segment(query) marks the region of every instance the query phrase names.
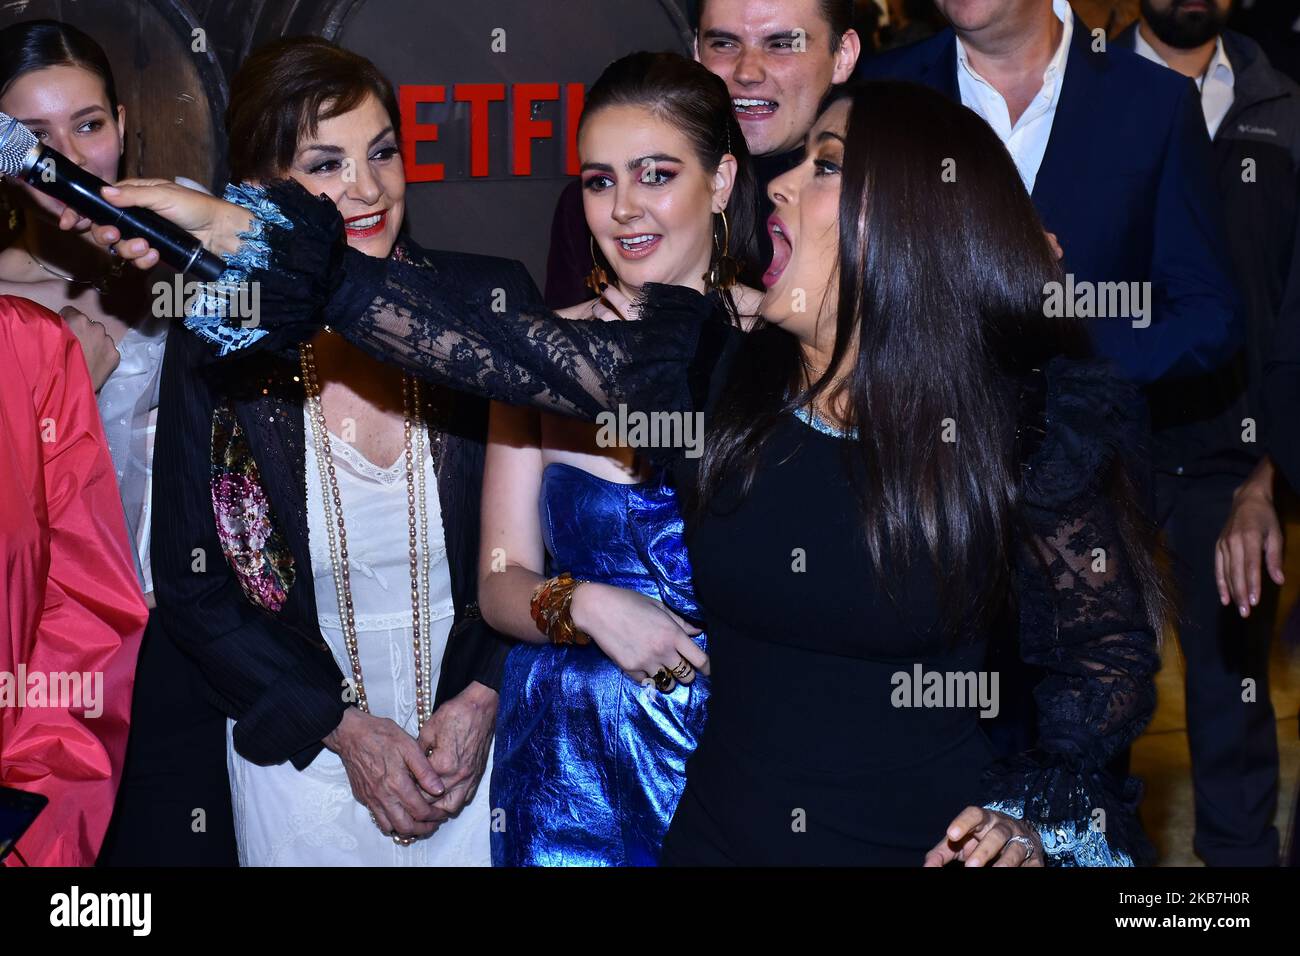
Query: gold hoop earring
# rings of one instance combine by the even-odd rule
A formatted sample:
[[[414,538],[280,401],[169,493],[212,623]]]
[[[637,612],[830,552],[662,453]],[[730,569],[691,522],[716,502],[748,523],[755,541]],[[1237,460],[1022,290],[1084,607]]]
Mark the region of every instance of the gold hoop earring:
[[[716,227],[713,232],[714,244],[717,255],[704,277],[707,287],[713,290],[724,291],[737,284],[740,269],[737,260],[730,255],[730,231],[725,209],[719,212],[722,221],[724,236],[720,244],[718,237]]]
[[[594,242],[594,236],[589,236],[589,244],[593,265],[592,269],[584,281],[594,295],[600,296],[608,283],[608,275],[598,259],[597,252]]]

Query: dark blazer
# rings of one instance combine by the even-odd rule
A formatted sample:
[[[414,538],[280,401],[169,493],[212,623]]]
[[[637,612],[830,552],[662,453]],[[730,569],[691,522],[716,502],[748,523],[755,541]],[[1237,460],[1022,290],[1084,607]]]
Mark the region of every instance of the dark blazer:
[[[178,329],[169,341],[163,365],[154,461],[152,566],[159,611],[172,638],[197,661],[218,706],[235,719],[234,746],[247,758],[262,765],[290,760],[300,769],[311,763],[345,711],[343,676],[319,631],[308,540],[305,485],[305,441],[298,356],[266,353],[216,360],[210,347],[191,333]],[[477,605],[479,509],[487,423],[487,403],[459,392],[428,388],[430,425],[445,435],[437,473],[456,615],[442,664],[435,708],[476,680],[495,689],[511,643],[484,624]],[[521,263],[492,257],[425,251],[404,241],[405,254],[466,288],[503,289],[513,307],[541,299]],[[269,519],[269,530],[244,516],[227,517],[219,536],[211,488],[225,478],[262,491],[242,498]]]
[[[1245,346],[1237,360],[1193,382],[1179,381],[1151,394],[1153,423],[1176,422],[1158,433],[1154,451],[1162,470],[1183,474],[1231,472],[1246,476],[1266,450],[1287,463],[1288,474],[1298,474],[1294,464],[1300,446],[1293,438],[1296,404],[1295,393],[1266,413],[1265,401],[1281,378],[1266,375],[1266,367],[1283,370],[1296,362],[1294,339],[1300,326],[1300,131],[1300,87],[1272,66],[1258,44],[1241,34],[1226,30],[1221,36],[1234,76],[1232,105],[1218,127],[1212,144],[1217,191],[1222,198],[1234,276],[1244,304]],[[1243,419],[1255,417],[1261,428],[1255,442],[1242,441]],[[1137,33],[1136,23],[1114,39],[1114,44],[1132,51]]]
[[[1080,282],[1151,281],[1152,311],[1150,328],[1134,328],[1130,319],[1095,319],[1089,323],[1096,349],[1136,383],[1146,384],[1168,377],[1197,374],[1218,367],[1233,356],[1241,342],[1238,296],[1230,277],[1222,217],[1212,173],[1209,140],[1193,82],[1127,51],[1094,52],[1091,32],[1076,15],[1062,87],[1047,148],[1031,195],[1046,229],[1056,235],[1064,252],[1063,268]],[[905,80],[928,85],[959,101],[955,33],[950,27],[921,42],[860,62],[860,77]]]

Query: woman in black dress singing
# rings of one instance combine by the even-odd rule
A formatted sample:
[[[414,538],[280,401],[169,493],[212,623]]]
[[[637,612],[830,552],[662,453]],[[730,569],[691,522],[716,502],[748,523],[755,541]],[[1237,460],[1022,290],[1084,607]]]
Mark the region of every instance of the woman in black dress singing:
[[[770,184],[774,247],[760,323],[748,332],[727,323],[713,300],[675,286],[649,286],[637,303],[608,292],[609,305],[640,322],[566,321],[539,311],[502,309],[490,291],[429,282],[398,262],[366,259],[346,249],[333,207],[288,184],[269,187],[253,215],[167,187],[123,189],[118,201],[146,203],[195,230],[261,286],[263,310],[256,347],[289,348],[325,323],[364,349],[435,380],[499,399],[594,418],[614,409],[632,423],[640,412],[703,417],[706,437],[702,459],[643,435],[643,451],[671,465],[686,506],[690,560],[711,644],[712,707],[664,848],[664,862],[681,864],[1130,865],[1150,852],[1136,819],[1137,782],[1110,778],[1106,762],[1138,735],[1151,716],[1163,600],[1144,525],[1132,507],[1121,456],[1130,443],[1134,392],[1084,356],[1080,333],[1043,315],[1044,287],[1062,276],[1005,148],[980,118],[933,92],[904,84],[872,84],[835,93],[811,132],[802,164]],[[1020,653],[1041,669],[1039,745],[1011,760],[997,760],[980,722],[997,711],[997,679],[984,662],[1009,606],[1018,613]],[[682,663],[664,659],[661,678]]]

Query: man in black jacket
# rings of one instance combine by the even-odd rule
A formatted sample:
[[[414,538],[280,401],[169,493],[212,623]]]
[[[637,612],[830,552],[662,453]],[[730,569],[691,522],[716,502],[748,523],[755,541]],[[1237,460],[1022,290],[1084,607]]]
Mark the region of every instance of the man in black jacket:
[[[1223,28],[1232,0],[1211,0],[1209,7],[1177,0],[1142,0],[1143,19],[1114,41],[1196,80],[1214,153],[1214,167],[1228,231],[1229,252],[1245,307],[1246,343],[1237,359],[1214,373],[1151,390],[1158,511],[1171,548],[1180,601],[1179,636],[1186,667],[1186,712],[1195,794],[1195,851],[1210,865],[1276,865],[1280,841],[1273,820],[1277,802],[1278,764],[1275,718],[1268,692],[1268,653],[1276,608],[1277,590],[1255,584],[1241,588],[1236,607],[1228,609],[1226,580],[1215,581],[1216,538],[1224,524],[1229,551],[1251,537],[1257,562],[1261,547],[1270,547],[1275,580],[1280,581],[1280,530],[1272,506],[1272,462],[1277,432],[1261,423],[1261,386],[1273,339],[1300,326],[1300,243],[1296,240],[1300,209],[1300,87],[1275,70],[1253,40]]]

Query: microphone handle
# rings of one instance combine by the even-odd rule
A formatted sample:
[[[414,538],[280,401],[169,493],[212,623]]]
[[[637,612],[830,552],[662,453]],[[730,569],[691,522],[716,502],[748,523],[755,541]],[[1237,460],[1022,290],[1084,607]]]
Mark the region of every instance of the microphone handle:
[[[179,272],[187,273],[200,281],[215,282],[226,268],[221,258],[205,250],[198,239],[151,210],[133,207],[117,207],[102,197],[99,192],[107,183],[46,147],[42,147],[38,156],[24,177],[35,188],[61,201],[98,225],[118,227],[123,239],[144,238],[159,252],[161,260]]]

